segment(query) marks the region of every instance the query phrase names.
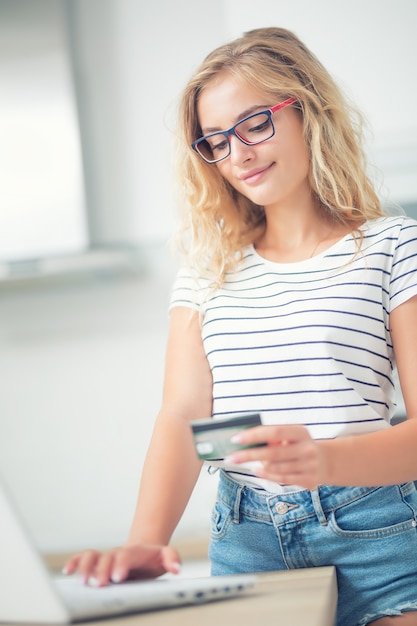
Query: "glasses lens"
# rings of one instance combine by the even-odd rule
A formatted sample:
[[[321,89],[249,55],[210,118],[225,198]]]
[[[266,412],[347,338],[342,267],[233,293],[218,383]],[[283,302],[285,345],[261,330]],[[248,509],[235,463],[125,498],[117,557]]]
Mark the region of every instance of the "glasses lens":
[[[242,122],[236,125],[235,130],[236,132],[246,144],[255,144],[263,142],[273,136],[274,132],[274,128],[270,117],[267,113],[262,112],[242,121]]]
[[[230,152],[230,142],[228,136],[234,131],[238,138],[245,143],[249,145],[254,145],[265,141],[274,135],[274,128],[271,117],[267,112],[261,112],[243,120],[234,126],[231,130],[226,133],[214,133],[203,138],[194,144],[196,149],[203,158],[210,163],[219,161],[229,156]]]
[[[228,156],[230,151],[230,145],[228,139],[224,134],[219,133],[211,135],[197,143],[196,147],[200,155],[206,160],[210,162],[214,162],[222,159]]]

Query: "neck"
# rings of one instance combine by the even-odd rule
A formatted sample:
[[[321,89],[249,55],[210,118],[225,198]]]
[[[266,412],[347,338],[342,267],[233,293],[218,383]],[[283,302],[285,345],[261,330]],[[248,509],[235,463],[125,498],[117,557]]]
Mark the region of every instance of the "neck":
[[[327,248],[349,232],[349,228],[332,220],[326,216],[313,204],[302,209],[296,208],[278,209],[266,208],[266,228],[262,236],[255,243],[255,247],[262,256],[276,262],[295,262],[308,259]]]

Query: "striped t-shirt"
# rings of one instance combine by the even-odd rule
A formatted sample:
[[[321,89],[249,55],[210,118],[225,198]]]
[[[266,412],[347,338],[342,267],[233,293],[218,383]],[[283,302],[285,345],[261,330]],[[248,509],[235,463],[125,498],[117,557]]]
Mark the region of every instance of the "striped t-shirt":
[[[417,221],[406,216],[379,218],[363,226],[363,242],[359,252],[354,238],[349,234],[322,253],[308,260],[287,264],[272,262],[260,257],[252,246],[248,247],[237,271],[228,275],[220,289],[211,292],[206,280],[198,280],[186,269],[180,270],[173,288],[171,307],[182,306],[198,309],[202,316],[202,338],[213,379],[213,419],[248,412],[260,412],[264,424],[305,424],[313,438],[324,439],[372,432],[388,427],[395,408],[394,372],[395,362],[390,334],[389,312],[417,293]],[[283,491],[279,485],[252,477],[249,468],[231,467],[219,462],[235,478],[272,491]]]

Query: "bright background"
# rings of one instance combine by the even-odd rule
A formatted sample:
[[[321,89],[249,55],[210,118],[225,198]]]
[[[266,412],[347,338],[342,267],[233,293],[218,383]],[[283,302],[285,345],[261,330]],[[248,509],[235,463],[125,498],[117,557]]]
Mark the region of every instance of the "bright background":
[[[138,0],[0,0],[0,470],[39,546],[45,551],[107,546],[123,542],[131,520],[143,460],[160,401],[170,285],[176,267],[166,246],[175,224],[176,201],[173,190],[172,151],[177,99],[188,76],[212,48],[253,27],[277,25],[293,29],[312,49],[366,114],[373,131],[367,149],[385,178],[384,196],[413,212],[417,206],[417,126],[416,117],[417,5],[414,0],[297,0],[175,0],[154,0],[148,4]],[[176,534],[179,538],[206,535],[217,479],[204,473]]]

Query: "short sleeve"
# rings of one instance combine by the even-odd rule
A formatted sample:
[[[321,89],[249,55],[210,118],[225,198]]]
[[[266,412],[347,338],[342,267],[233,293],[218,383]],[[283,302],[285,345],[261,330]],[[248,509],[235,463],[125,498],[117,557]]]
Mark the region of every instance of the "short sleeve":
[[[191,272],[185,268],[181,268],[176,275],[172,288],[169,306],[169,310],[176,307],[185,307],[200,311],[201,307],[201,298],[198,280],[192,276]]]
[[[390,286],[390,309],[391,311],[417,294],[417,221],[411,218],[406,217],[403,221],[398,237],[391,269]]]

